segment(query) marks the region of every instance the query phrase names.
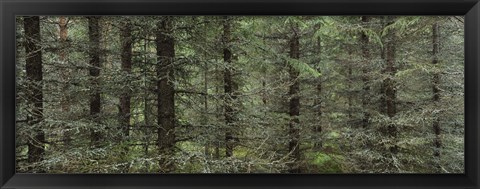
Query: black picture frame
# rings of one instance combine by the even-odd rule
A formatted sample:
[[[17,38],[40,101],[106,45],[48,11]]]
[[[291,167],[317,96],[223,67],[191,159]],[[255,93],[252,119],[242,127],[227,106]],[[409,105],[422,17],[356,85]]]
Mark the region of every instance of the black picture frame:
[[[39,188],[183,188],[327,188],[399,188],[473,189],[480,188],[479,137],[479,113],[480,101],[479,89],[480,71],[479,67],[480,39],[480,0],[136,0],[0,0],[0,58],[0,163],[0,189]],[[305,174],[172,174],[168,175],[156,174],[15,174],[15,167],[15,19],[15,15],[465,15],[465,21],[465,174],[329,174],[325,175]]]

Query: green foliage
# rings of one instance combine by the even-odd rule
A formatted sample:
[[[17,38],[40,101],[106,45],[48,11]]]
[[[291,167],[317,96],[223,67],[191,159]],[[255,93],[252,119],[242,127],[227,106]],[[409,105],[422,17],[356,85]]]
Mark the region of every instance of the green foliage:
[[[320,77],[321,75],[319,72],[307,64],[303,62],[296,59],[288,58],[287,59],[287,64],[289,64],[294,68],[300,72],[302,74],[308,74],[314,77]]]
[[[326,154],[319,152],[315,153],[312,153],[313,159],[312,164],[317,167],[318,171],[322,173],[341,173],[343,172],[341,162],[346,160],[343,156],[338,155]]]
[[[33,115],[29,94],[33,82],[26,77],[25,60],[29,55],[25,54],[23,20],[17,17],[17,98],[16,151],[18,172],[79,173],[156,173],[165,169],[159,163],[163,159],[175,165],[174,173],[288,173],[293,165],[298,165],[303,173],[464,173],[464,57],[463,24],[451,17],[401,16],[370,16],[366,23],[358,16],[243,16],[228,17],[231,27],[230,42],[223,41],[225,17],[212,16],[175,16],[172,35],[175,41],[174,76],[167,81],[174,84],[175,136],[173,155],[163,153],[159,148],[159,132],[162,128],[158,110],[159,81],[158,70],[166,69],[158,66],[156,31],[163,17],[153,16],[101,17],[100,53],[101,65],[99,78],[90,78],[88,21],[85,17],[69,17],[67,42],[63,44],[59,38],[58,17],[41,16],[41,40],[43,68],[43,121],[32,124],[26,120]],[[132,28],[132,67],[130,73],[122,69],[122,49],[121,30],[127,20]],[[44,161],[28,163],[28,145],[39,131],[44,131],[46,139]],[[124,134],[120,110],[120,97],[124,94],[130,94],[130,115],[128,136]],[[386,80],[393,82],[395,113],[391,116],[386,111]],[[89,102],[94,90],[101,92],[101,111],[97,118],[91,115]],[[293,157],[289,149],[293,130],[298,129],[300,158]],[[432,23],[440,23],[438,54],[432,52]],[[298,59],[289,56],[291,36],[298,36],[300,55]],[[226,157],[226,130],[232,133],[234,146],[233,156]],[[233,94],[225,94],[226,69],[231,71]],[[299,97],[300,116],[290,116],[294,97]],[[99,146],[92,146],[92,130],[102,134],[102,139]],[[226,107],[234,109],[233,123],[226,123]],[[232,54],[232,63],[226,63],[223,59],[227,48]],[[295,96],[291,94],[293,80],[301,84]],[[386,56],[387,46],[393,44],[395,48],[394,56]],[[434,101],[433,85],[439,88],[440,100]],[[289,67],[301,73],[299,78],[291,78]],[[438,119],[441,135],[435,135],[433,125]],[[439,150],[434,144],[435,140],[443,141]],[[368,37],[367,45],[361,39],[361,34]],[[440,151],[440,156],[433,157],[434,150]],[[99,81],[95,89],[91,81]],[[437,57],[437,64],[432,63],[433,57]],[[395,69],[387,72],[387,65]],[[291,124],[298,118],[299,124]],[[433,82],[438,75],[438,83]]]

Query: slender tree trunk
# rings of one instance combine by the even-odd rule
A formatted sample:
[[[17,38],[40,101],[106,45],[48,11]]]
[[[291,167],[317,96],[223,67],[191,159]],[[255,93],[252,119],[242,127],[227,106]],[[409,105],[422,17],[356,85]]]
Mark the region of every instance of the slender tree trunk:
[[[174,156],[175,134],[175,115],[174,92],[174,65],[175,51],[173,33],[173,28],[174,22],[173,17],[166,16],[161,18],[157,25],[156,39],[157,53],[158,58],[157,75],[158,79],[157,86],[157,105],[158,123],[159,127],[158,132],[158,146],[160,157],[159,165],[160,167],[160,172],[167,173],[175,171],[175,165],[172,157]]]
[[[101,109],[101,98],[99,82],[100,70],[101,65],[100,62],[100,24],[99,26],[100,16],[89,16],[88,19],[88,32],[90,44],[89,53],[89,65],[90,63],[89,73],[91,81],[91,92],[89,101],[90,107],[90,115],[94,122],[101,122],[99,117]],[[95,129],[91,129],[91,139],[92,147],[98,146],[102,138],[101,132]]]
[[[143,65],[142,69],[143,75],[143,86],[145,90],[144,89],[143,98],[143,102],[144,106],[143,111],[144,121],[144,125],[142,129],[143,135],[142,140],[144,144],[142,147],[143,147],[143,153],[145,158],[149,158],[149,153],[150,141],[148,137],[148,136],[151,132],[151,125],[152,127],[150,113],[151,112],[150,103],[150,98],[149,100],[150,94],[150,83],[148,82],[149,78],[148,69],[149,71],[148,48],[148,40],[150,36],[146,33],[143,40]],[[150,164],[146,161],[144,165],[144,172],[148,172],[150,168]]]
[[[380,92],[379,105],[379,110],[377,111],[384,113],[382,112],[386,112],[386,106],[385,89],[385,79],[380,85],[380,89],[379,94]],[[385,61],[386,60],[385,56],[386,52],[385,48],[380,51],[380,53],[381,59]],[[385,75],[386,71],[385,66],[382,65],[381,75]]]
[[[439,117],[438,115],[434,115],[433,128],[435,134],[434,147],[435,147],[433,156],[436,157],[437,161],[439,161],[440,157],[440,151],[442,147],[441,138],[441,130],[439,121]],[[433,48],[432,51],[433,57],[432,64],[434,65],[438,64],[439,44],[440,36],[439,29],[439,25],[437,22],[433,24],[432,29],[432,44]],[[440,74],[436,72],[433,76],[433,83],[432,87],[433,93],[433,100],[435,104],[436,107],[440,100],[440,87],[439,89],[440,81]],[[439,164],[435,166],[440,170],[440,166]]]
[[[203,90],[205,94],[204,96],[203,103],[204,107],[203,108],[203,115],[202,122],[203,120],[203,125],[209,125],[208,98],[208,76],[209,68],[208,61],[204,61],[204,72],[203,76],[204,82]],[[212,156],[210,148],[211,144],[210,136],[209,138],[205,143],[204,152],[205,156],[210,159]],[[204,30],[204,38],[203,43],[207,45],[208,39],[207,41],[208,35],[207,36],[208,31],[208,26],[206,23],[203,28]],[[203,52],[203,57],[205,58],[208,56],[206,51]]]
[[[266,73],[263,73],[262,82],[262,99],[263,107],[267,107],[267,95],[266,84],[267,76],[266,78]],[[266,110],[264,115],[266,116],[267,111]]]
[[[62,112],[68,115],[70,114],[70,96],[68,92],[70,87],[69,81],[71,70],[68,64],[67,55],[69,46],[67,41],[68,35],[68,19],[63,16],[59,18],[59,24],[58,22],[59,30],[60,49],[59,52],[59,61],[65,66],[60,72],[62,79],[64,82],[62,89],[65,92],[61,100],[61,108]],[[64,145],[66,150],[71,144],[71,134],[67,129],[65,124],[64,126],[65,130],[63,136]],[[70,119],[67,116],[66,119]]]
[[[371,58],[369,46],[369,39],[366,33],[367,32],[362,32],[360,39],[362,47],[362,51],[363,67],[362,71],[363,73],[362,79],[363,83],[363,95],[362,99],[363,113],[362,125],[364,129],[365,128],[368,127],[369,123],[370,116],[369,109],[370,89],[369,82],[368,70]],[[369,16],[362,16],[361,19],[364,25],[368,25],[370,18]]]
[[[289,137],[290,135],[289,149],[291,158],[295,160],[290,167],[289,172],[294,173],[300,173],[300,167],[299,163],[301,158],[299,141],[300,135],[299,123],[300,123],[298,116],[300,115],[300,98],[299,94],[300,90],[300,84],[298,78],[300,74],[298,70],[294,68],[291,64],[288,64],[290,81],[289,94],[290,99],[289,106],[289,114],[291,119],[289,125]],[[295,59],[299,59],[300,55],[300,50],[299,37],[295,31],[289,42],[289,46],[290,50],[289,54],[290,58]]]
[[[43,119],[43,74],[42,69],[43,69],[41,44],[40,24],[40,20],[39,16],[24,16],[24,27],[26,39],[25,41],[26,63],[26,72],[28,83],[28,91],[27,102],[29,107],[27,121],[28,125],[32,128],[34,135],[27,141],[28,151],[28,163],[37,163],[43,160],[45,151],[44,142],[45,144],[45,135],[40,124]],[[36,172],[43,172],[43,170],[33,170]]]
[[[322,92],[322,80],[319,76],[319,78],[316,78],[316,88],[315,86],[316,92],[316,97],[314,100],[314,105],[315,109],[316,119],[315,118],[316,123],[314,127],[314,131],[313,131],[316,137],[316,139],[314,143],[314,147],[319,148],[317,147],[322,147],[322,145],[321,141],[318,141],[322,131],[322,125],[321,121],[322,113],[322,101],[323,99],[321,98]],[[317,56],[321,57],[322,51],[321,40],[319,36],[317,39]],[[321,63],[322,59],[318,57],[318,62],[315,63],[321,65]],[[320,72],[320,69],[317,69],[318,72]]]
[[[204,93],[205,93],[203,101],[204,101],[203,103],[204,107],[202,108],[204,109],[202,121],[203,121],[203,125],[207,125],[209,124],[208,115],[208,64],[209,63],[205,62],[204,67]],[[206,157],[209,158],[211,157],[210,152],[210,142],[211,141],[207,140],[204,148],[204,152]]]
[[[267,116],[268,106],[268,96],[267,83],[268,79],[267,68],[263,68],[261,69],[262,75],[262,96],[261,96],[264,110],[264,114],[265,118]],[[263,38],[262,43],[264,45],[266,45],[265,38]],[[266,126],[268,126],[268,122],[267,124],[263,124]]]
[[[390,30],[387,35],[386,49],[385,56],[387,65],[386,66],[385,73],[388,74],[387,78],[384,80],[385,94],[386,113],[388,117],[393,118],[396,113],[396,84],[394,80],[394,77],[396,73],[396,65],[395,67],[396,61],[396,35],[394,30]],[[389,136],[393,138],[393,139],[397,137],[398,130],[394,124],[388,124],[387,128]],[[391,152],[395,154],[398,152],[398,147],[396,144],[389,148]],[[394,18],[388,17],[390,25],[394,22]]]
[[[144,90],[143,100],[144,106],[143,114],[144,116],[144,121],[145,127],[143,128],[144,136],[144,144],[145,142],[144,149],[144,153],[145,157],[148,157],[149,151],[149,142],[146,136],[149,132],[149,126],[151,126],[150,117],[150,108],[149,103],[150,105],[149,98],[149,90]],[[143,44],[143,52],[145,53],[143,57],[144,59],[143,75],[144,79],[144,85],[145,89],[146,89],[150,88],[150,84],[147,79],[148,75],[147,73],[149,69],[148,68],[149,60],[148,62],[147,48],[148,42],[146,39],[150,38],[149,37],[148,35],[145,35],[144,43]]]
[[[122,44],[121,65],[122,71],[127,74],[131,74],[132,60],[132,44],[133,44],[131,23],[129,21],[125,21],[120,29],[120,32]],[[131,110],[131,94],[130,87],[123,87],[123,93],[120,98],[120,122],[123,136],[121,138],[125,141],[129,141],[130,130],[131,124],[130,126]],[[122,158],[126,159],[129,149],[128,145],[125,145],[124,152],[123,150]],[[128,168],[126,165],[123,169],[124,173],[128,172]],[[126,85],[130,85],[129,78]]]
[[[235,115],[236,113],[234,107],[234,103],[237,97],[235,93],[236,84],[233,78],[234,66],[232,62],[232,53],[230,48],[231,42],[231,21],[229,17],[224,17],[223,22],[223,41],[224,45],[223,52],[223,56],[225,64],[224,75],[224,82],[225,104],[225,118],[226,124],[225,141],[226,157],[230,157],[233,156],[234,144],[234,140],[232,132],[236,120]]]
[[[352,89],[353,85],[353,76],[352,61],[350,61],[352,58],[352,52],[350,48],[351,47],[347,47],[349,52],[349,59],[346,63],[347,67],[347,83],[348,89]],[[353,95],[352,93],[347,94],[348,111],[347,109],[348,115],[348,122],[352,122],[353,118],[353,114],[352,116],[353,110]]]
[[[215,140],[214,157],[216,159],[220,159],[220,153],[221,143],[223,140],[222,136],[220,136],[218,128],[217,128],[215,136]],[[222,115],[219,113],[222,112],[222,108],[223,108],[219,99],[217,98],[216,97],[215,105],[216,113],[215,115],[217,122],[221,122],[222,120]],[[219,68],[218,64],[216,64],[215,69],[216,80],[220,81],[223,80],[222,70]],[[221,94],[221,87],[220,85],[216,85],[215,87],[216,95]]]
[[[378,111],[383,113],[386,112],[386,106],[385,87],[385,79],[380,85],[380,90],[379,109]],[[386,44],[388,41],[384,39],[382,39],[382,41],[384,44],[384,49],[383,47],[380,51],[380,56],[382,60],[386,63],[386,52],[387,44]],[[383,17],[381,21],[381,23],[384,27],[388,25],[387,21],[389,20],[385,17]],[[381,75],[385,75],[387,70],[385,64],[382,64]]]
[[[67,53],[66,49],[64,48],[67,48],[67,44],[68,30],[68,20],[66,17],[62,16],[59,19],[59,24],[58,22],[59,27],[59,31],[61,50],[60,48],[59,58],[62,62],[66,61]]]
[[[126,22],[121,29],[122,47],[121,61],[121,65],[122,71],[127,74],[131,74],[132,60],[132,46],[133,42],[132,37],[132,30],[130,22]],[[121,120],[120,120],[122,127],[122,132],[125,138],[129,136],[130,121],[131,113],[131,103],[130,105],[131,97],[129,87],[124,87],[124,91],[120,98],[120,111],[121,117],[120,115]]]

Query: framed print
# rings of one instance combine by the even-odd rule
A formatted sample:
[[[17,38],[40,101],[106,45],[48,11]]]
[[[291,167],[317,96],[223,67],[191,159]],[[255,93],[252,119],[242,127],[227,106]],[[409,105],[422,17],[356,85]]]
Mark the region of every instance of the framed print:
[[[82,0],[58,1],[2,0],[0,6],[1,17],[0,142],[0,188],[373,188],[479,188],[478,116],[479,30],[480,6],[477,0],[462,1],[448,0],[337,1],[319,0],[246,1],[186,0],[174,1],[152,0],[139,1],[121,0],[96,1]]]

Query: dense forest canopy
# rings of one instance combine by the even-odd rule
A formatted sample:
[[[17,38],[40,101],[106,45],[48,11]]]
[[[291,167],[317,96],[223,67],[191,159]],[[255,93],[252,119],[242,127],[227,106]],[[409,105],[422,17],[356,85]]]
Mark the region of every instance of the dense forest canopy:
[[[463,17],[453,16],[174,16],[17,16],[16,152],[17,172],[28,173],[464,173],[464,34]]]

